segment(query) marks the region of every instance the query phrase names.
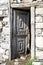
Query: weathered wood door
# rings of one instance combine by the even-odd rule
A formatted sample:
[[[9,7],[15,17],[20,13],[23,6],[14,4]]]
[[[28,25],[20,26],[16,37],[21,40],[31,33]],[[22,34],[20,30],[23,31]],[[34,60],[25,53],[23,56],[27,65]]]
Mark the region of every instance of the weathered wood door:
[[[29,13],[25,11],[14,10],[13,12],[13,16],[12,29],[13,30],[12,37],[12,57],[15,58],[21,54],[26,54],[27,49],[27,45],[29,48],[28,44],[29,46]]]

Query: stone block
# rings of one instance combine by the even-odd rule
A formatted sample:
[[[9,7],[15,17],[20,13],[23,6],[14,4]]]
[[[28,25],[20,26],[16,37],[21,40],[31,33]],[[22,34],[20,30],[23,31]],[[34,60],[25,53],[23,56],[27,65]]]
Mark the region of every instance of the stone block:
[[[35,33],[37,37],[40,36],[42,36],[42,30],[40,29],[36,29],[36,32]]]
[[[1,56],[6,60],[8,59],[8,56],[6,55]]]
[[[38,14],[42,15],[43,13],[43,8],[36,8],[36,16]]]
[[[3,43],[1,44],[1,48],[5,49],[5,50],[10,48],[9,44]]]
[[[36,28],[43,28],[43,23],[36,23]]]
[[[36,48],[36,57],[41,60],[42,58],[43,60],[43,51],[41,51],[39,47],[39,49]]]
[[[40,23],[43,22],[42,20],[42,16],[38,15],[40,16],[36,16],[36,23]]]
[[[4,17],[3,20],[3,21],[7,22],[6,21],[8,22],[9,21],[9,17]],[[7,11],[6,10],[6,12],[7,12]]]
[[[5,28],[4,26],[3,31],[4,34],[10,33],[10,29],[9,28]]]
[[[41,37],[36,37],[36,49],[35,54],[36,52],[36,57],[39,59],[43,59],[43,37],[39,36]]]
[[[41,62],[33,62],[32,65],[41,65]]]
[[[36,46],[41,47],[43,47],[43,37],[36,37]]]

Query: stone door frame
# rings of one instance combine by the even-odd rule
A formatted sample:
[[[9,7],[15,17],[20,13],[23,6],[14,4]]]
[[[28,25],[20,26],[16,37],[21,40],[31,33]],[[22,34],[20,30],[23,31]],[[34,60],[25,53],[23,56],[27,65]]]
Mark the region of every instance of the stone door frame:
[[[34,35],[35,37],[34,32],[34,27],[35,15],[35,7],[33,6],[34,7],[30,7],[31,16],[30,14],[31,24],[30,22],[31,26],[31,58],[34,58],[35,56],[34,57],[35,53],[34,50],[35,52],[35,48],[34,41],[35,43],[34,39],[35,39]],[[10,47],[9,56],[9,60],[11,60],[11,45],[12,39],[11,41],[12,37],[12,12],[13,14],[12,9],[13,9],[15,8],[10,8],[9,19],[10,17]]]

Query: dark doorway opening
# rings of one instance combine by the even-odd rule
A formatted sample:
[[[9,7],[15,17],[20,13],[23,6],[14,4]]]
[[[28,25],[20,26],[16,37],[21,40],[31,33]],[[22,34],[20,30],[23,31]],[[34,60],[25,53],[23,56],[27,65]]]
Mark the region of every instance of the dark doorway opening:
[[[22,55],[30,54],[31,55],[30,51],[31,49],[31,23],[30,18],[31,20],[30,16],[31,18],[30,13],[30,9],[28,10],[17,9],[13,9],[12,12],[12,37],[11,50],[11,59],[21,58],[19,57]]]

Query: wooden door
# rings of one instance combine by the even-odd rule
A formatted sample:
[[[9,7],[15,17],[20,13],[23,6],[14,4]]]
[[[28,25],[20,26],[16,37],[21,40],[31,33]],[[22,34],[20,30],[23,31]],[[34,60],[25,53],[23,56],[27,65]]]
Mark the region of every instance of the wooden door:
[[[12,57],[15,58],[18,56],[20,56],[20,54],[26,54],[27,48],[28,43],[29,45],[29,13],[25,11],[14,10],[13,13],[13,17],[12,28],[13,32],[12,39]]]

